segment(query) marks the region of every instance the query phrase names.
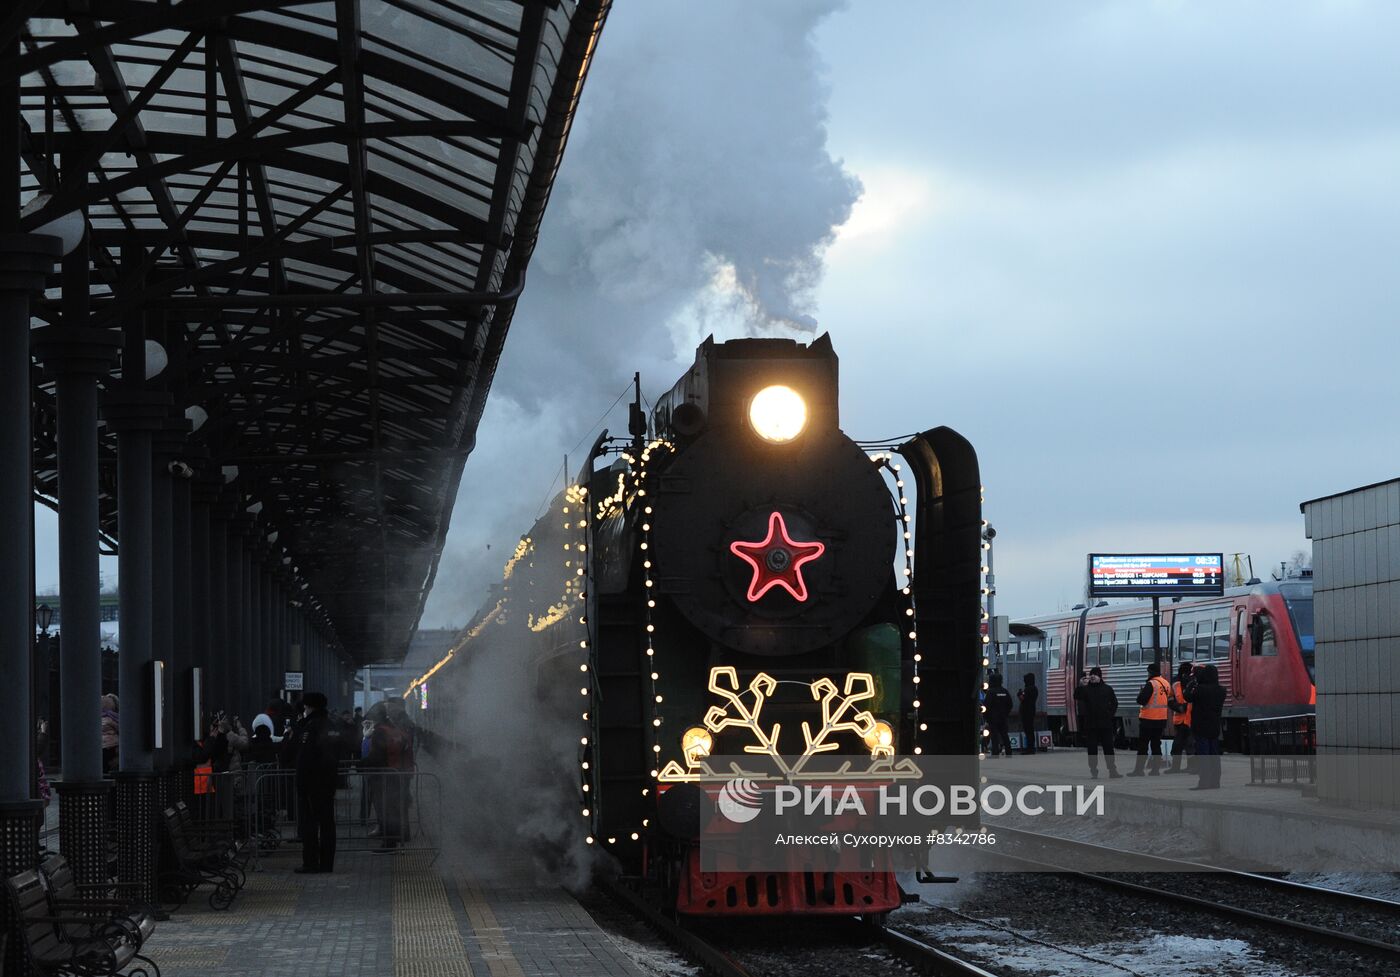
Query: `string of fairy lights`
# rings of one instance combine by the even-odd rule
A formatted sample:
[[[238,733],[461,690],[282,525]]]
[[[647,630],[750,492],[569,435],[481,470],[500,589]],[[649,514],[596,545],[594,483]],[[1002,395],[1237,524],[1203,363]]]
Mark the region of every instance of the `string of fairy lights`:
[[[911,699],[914,727],[918,734],[927,731],[927,723],[921,719],[922,697],[920,668],[923,658],[918,644],[916,599],[914,593],[914,554],[909,503],[902,474],[902,466],[894,462],[892,451],[871,453],[870,459],[889,474],[894,484],[891,494],[897,511],[905,578],[901,593],[906,599],[902,640],[907,641],[913,661]],[[921,737],[915,735],[914,754],[922,754]]]
[[[985,554],[990,549],[991,543],[983,538],[981,544],[981,550],[984,555],[981,561],[980,618],[983,626],[980,630],[982,679],[981,686],[983,700],[980,705],[980,713],[984,715],[987,711],[984,698],[989,688],[987,669],[991,664],[988,649],[991,639],[990,631],[991,624],[988,606],[991,590],[987,577],[989,567],[985,561]],[[986,746],[990,736],[990,730],[983,721],[979,746],[979,759],[986,759]],[[985,504],[985,486],[979,486],[979,504]],[[984,536],[989,521],[982,518],[979,536]]]
[[[643,618],[646,663],[650,693],[651,763],[648,776],[653,784],[659,778],[663,696],[659,690],[660,676],[657,661],[655,580],[653,576],[652,521],[654,510],[650,493],[649,469],[658,451],[671,451],[675,445],[661,438],[644,444],[639,456],[624,448],[618,451],[619,458],[627,463],[627,469],[619,475],[616,490],[604,498],[595,500],[592,513],[585,504],[582,511],[592,517],[595,528],[607,516],[621,510],[640,507],[638,541],[644,595]],[[582,814],[591,828],[594,824],[589,796],[593,793],[588,758],[589,738],[585,733],[581,743]],[[642,831],[650,825],[645,817],[638,828],[629,834],[632,841],[640,840]],[[579,644],[588,653],[592,645],[586,636]],[[577,572],[585,576],[589,564],[586,559]],[[641,787],[642,796],[650,796],[653,786]],[[580,586],[578,598],[586,603],[586,590]],[[618,843],[616,835],[604,839],[610,846]],[[592,683],[582,686],[581,692],[587,697]],[[596,840],[590,829],[586,842],[592,845]],[[586,672],[592,659],[590,651],[589,659],[580,666]],[[586,710],[583,715],[586,725],[590,716]],[[586,614],[579,620],[587,624]],[[585,525],[583,520],[578,521],[580,529]]]
[[[645,652],[650,685],[652,744],[652,766],[649,773],[652,784],[640,790],[644,797],[649,795],[659,777],[661,746],[660,740],[662,723],[661,706],[664,698],[657,687],[660,679],[656,651],[656,629],[654,612],[657,606],[652,573],[653,566],[651,542],[653,509],[652,497],[648,495],[649,469],[656,451],[672,449],[672,444],[658,438],[646,444],[642,451],[637,468],[636,503],[642,507],[639,539],[638,543],[643,574],[644,596],[643,620],[646,645]],[[635,841],[640,837],[640,831],[633,831],[630,838]],[[641,824],[643,830],[649,826],[649,819],[643,818]]]
[[[572,604],[578,604],[586,609],[579,613],[578,621],[584,630],[578,644],[583,657],[578,666],[583,677],[580,691],[585,703],[581,716],[583,726],[578,755],[580,767],[580,813],[589,829],[585,841],[593,844],[591,799],[593,792],[593,779],[589,731],[590,710],[588,704],[592,688],[592,666],[586,603],[589,565],[587,487],[579,484],[572,484],[565,489],[564,502],[561,507],[562,528],[566,533],[575,532],[575,540],[563,543],[565,552],[572,554],[563,561],[566,572],[564,591],[560,604],[551,606],[542,624],[547,627],[572,613]]]

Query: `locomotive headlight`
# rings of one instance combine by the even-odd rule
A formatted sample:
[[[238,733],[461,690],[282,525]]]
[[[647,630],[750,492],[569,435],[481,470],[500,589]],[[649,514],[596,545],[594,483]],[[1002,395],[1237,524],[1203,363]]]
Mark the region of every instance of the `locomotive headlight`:
[[[690,727],[682,735],[682,748],[687,761],[692,763],[709,756],[713,747],[713,739],[711,733],[703,727]]]
[[[894,733],[890,724],[881,720],[877,720],[869,732],[864,738],[864,742],[871,751],[872,757],[893,756]]]
[[[804,430],[807,420],[807,410],[804,399],[793,389],[784,385],[771,385],[759,391],[750,402],[749,415],[751,426],[760,437],[772,443],[786,443],[797,437]]]

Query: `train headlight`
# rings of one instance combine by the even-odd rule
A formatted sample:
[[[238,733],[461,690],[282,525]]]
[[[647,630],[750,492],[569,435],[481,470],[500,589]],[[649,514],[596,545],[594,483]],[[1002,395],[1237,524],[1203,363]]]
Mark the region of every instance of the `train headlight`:
[[[796,391],[786,385],[770,385],[757,393],[749,404],[749,420],[754,430],[761,438],[772,443],[786,443],[797,437],[804,430],[807,420],[807,408],[804,400]]]
[[[864,742],[871,751],[872,757],[893,756],[894,752],[894,735],[892,727],[885,721],[877,720],[864,738]]]
[[[713,747],[713,739],[711,733],[703,727],[690,727],[682,735],[682,746],[683,752],[688,762],[693,763],[710,755]]]

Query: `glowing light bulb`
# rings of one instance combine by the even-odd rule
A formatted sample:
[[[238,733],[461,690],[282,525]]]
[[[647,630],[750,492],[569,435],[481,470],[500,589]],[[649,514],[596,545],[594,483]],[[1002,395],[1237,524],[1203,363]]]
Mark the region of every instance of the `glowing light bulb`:
[[[773,385],[764,388],[750,401],[748,414],[752,429],[764,440],[777,444],[790,442],[803,432],[807,421],[807,408],[804,400],[795,390],[784,385]]]

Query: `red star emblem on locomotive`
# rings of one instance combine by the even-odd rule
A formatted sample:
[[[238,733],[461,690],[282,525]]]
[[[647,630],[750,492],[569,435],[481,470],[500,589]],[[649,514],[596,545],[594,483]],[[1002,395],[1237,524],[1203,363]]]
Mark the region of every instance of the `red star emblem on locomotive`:
[[[783,515],[775,510],[770,516],[766,538],[755,542],[736,541],[730,544],[730,551],[751,566],[754,573],[746,595],[749,602],[757,602],[773,587],[782,587],[799,602],[807,601],[808,592],[801,570],[804,565],[820,557],[826,550],[825,544],[818,541],[801,542],[791,539]]]

